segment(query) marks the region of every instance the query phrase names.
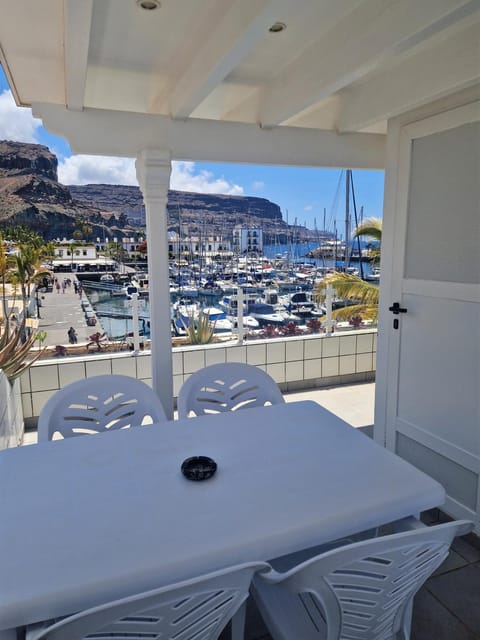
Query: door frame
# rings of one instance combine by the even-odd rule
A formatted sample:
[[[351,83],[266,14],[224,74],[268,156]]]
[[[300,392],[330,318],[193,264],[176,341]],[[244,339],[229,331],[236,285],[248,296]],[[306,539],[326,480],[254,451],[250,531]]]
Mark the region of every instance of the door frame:
[[[397,433],[403,433],[408,436],[408,427],[400,429],[397,421],[399,370],[401,350],[401,330],[394,330],[392,326],[393,315],[387,309],[395,300],[401,304],[404,294],[424,295],[439,292],[443,298],[480,303],[480,288],[477,284],[436,282],[402,278],[405,271],[406,242],[412,145],[414,140],[480,120],[480,101],[477,94],[466,103],[453,102],[438,111],[431,105],[424,108],[422,113],[403,115],[389,122],[387,142],[385,201],[382,241],[382,272],[380,292],[378,350],[374,438],[382,445],[395,452]],[[480,511],[480,462],[479,457],[419,429],[409,436],[433,450],[479,475],[476,513],[467,513],[465,506],[458,504],[450,496],[447,500],[447,509],[457,517],[476,517],[477,525]]]

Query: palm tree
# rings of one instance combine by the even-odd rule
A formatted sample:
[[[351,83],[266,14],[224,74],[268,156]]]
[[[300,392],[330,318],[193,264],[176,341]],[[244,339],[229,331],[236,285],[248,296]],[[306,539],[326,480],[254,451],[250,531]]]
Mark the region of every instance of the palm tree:
[[[79,256],[80,254],[79,248],[81,245],[80,243],[75,241],[71,241],[69,247],[70,254],[71,258],[71,269],[72,273],[74,271],[73,266],[74,262],[74,258],[75,256]],[[74,238],[76,236],[75,235],[76,231],[74,234]],[[78,270],[78,266],[77,264],[77,268]]]
[[[0,238],[0,280],[2,291],[2,308],[3,310],[2,319],[5,326],[5,330],[9,335],[10,314],[8,308],[6,289],[6,285],[10,278],[14,260],[14,256],[7,256],[1,235]]]
[[[24,313],[28,318],[28,305],[31,293],[31,285],[45,276],[50,275],[50,271],[41,266],[41,250],[29,245],[22,245],[15,257],[16,268],[12,272],[12,276],[13,282],[20,285],[21,293],[23,304]]]
[[[18,245],[27,244],[39,248],[44,242],[41,236],[27,227],[22,225],[4,229],[3,234],[6,239],[14,241]]]
[[[37,337],[37,333],[33,332],[26,334],[26,312],[19,324],[12,323],[13,315],[8,309],[6,294],[6,286],[7,280],[16,281],[21,284],[25,313],[27,308],[27,299],[29,295],[29,280],[41,272],[30,265],[27,259],[32,258],[40,250],[30,247],[32,253],[25,247],[17,254],[9,259],[6,254],[3,242],[0,237],[0,280],[2,288],[2,298],[3,314],[0,314],[0,367],[11,382],[39,358],[43,351],[39,351],[36,356],[30,358],[30,351]]]
[[[327,277],[321,284],[318,291],[319,297],[323,297],[326,285],[331,284],[339,297],[356,300],[357,304],[338,309],[332,314],[336,319],[346,320],[356,317],[368,320],[376,320],[378,315],[379,287],[369,283],[356,276],[340,272],[337,272]],[[354,237],[368,237],[380,243],[382,239],[382,220],[374,218],[369,218],[355,228]],[[373,257],[372,262],[380,262],[380,244],[378,248],[372,251]]]
[[[51,241],[46,243],[40,249],[41,253],[41,257],[43,258],[51,265],[52,262],[55,256],[55,249],[56,247],[55,242]]]

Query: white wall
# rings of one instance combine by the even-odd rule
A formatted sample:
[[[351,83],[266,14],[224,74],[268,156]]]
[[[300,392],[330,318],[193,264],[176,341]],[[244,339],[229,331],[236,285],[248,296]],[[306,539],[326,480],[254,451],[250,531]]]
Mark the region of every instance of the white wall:
[[[255,365],[266,371],[284,390],[295,390],[369,380],[374,378],[376,363],[376,330],[363,330],[330,336],[320,335],[302,336],[285,339],[254,340],[243,345],[225,344],[172,348],[174,397],[176,397],[181,386],[191,373],[208,365],[220,362],[239,361]],[[71,382],[87,377],[111,373],[129,375],[143,380],[151,384],[151,357],[149,351],[134,357],[129,353],[97,354],[86,357],[68,357],[37,361],[21,378],[23,412],[27,420],[35,420],[46,401],[60,388]]]

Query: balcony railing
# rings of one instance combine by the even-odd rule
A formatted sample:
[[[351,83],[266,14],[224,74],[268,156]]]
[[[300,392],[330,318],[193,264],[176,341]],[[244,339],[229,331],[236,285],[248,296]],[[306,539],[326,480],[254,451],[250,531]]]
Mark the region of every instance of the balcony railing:
[[[287,338],[247,341],[242,345],[227,343],[197,346],[174,347],[172,351],[174,394],[175,398],[182,384],[192,372],[214,363],[233,361],[247,362],[263,369],[277,382],[283,391],[292,391],[371,380],[375,377],[377,329],[369,329],[328,336],[317,334]],[[151,353],[147,351],[134,356],[130,353],[98,353],[88,356],[72,356],[38,361],[21,377],[21,394],[24,417],[27,425],[34,424],[43,406],[50,396],[68,383],[87,377],[103,374],[116,373],[129,375],[151,383]]]

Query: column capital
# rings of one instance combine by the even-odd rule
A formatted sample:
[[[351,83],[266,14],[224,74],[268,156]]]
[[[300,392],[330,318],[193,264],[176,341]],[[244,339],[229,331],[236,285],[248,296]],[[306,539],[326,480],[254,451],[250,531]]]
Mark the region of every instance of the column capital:
[[[166,197],[169,187],[171,168],[171,154],[169,150],[155,149],[144,149],[138,154],[135,165],[138,182],[145,199],[160,197]]]

